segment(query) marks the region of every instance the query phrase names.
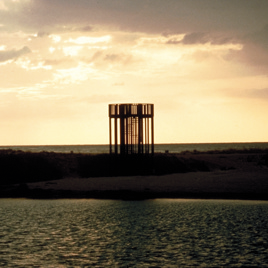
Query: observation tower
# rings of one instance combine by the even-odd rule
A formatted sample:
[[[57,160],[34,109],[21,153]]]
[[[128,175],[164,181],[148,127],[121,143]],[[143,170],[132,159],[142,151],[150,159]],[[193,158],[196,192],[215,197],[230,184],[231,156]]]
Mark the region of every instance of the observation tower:
[[[154,154],[154,104],[109,104],[109,130],[110,150],[110,154],[118,154],[122,155],[135,154]]]

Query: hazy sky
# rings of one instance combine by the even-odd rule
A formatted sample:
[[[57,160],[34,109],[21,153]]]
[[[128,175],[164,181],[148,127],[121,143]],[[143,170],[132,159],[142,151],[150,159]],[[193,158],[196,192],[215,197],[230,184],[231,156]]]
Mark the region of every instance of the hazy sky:
[[[268,141],[268,0],[262,0],[9,0],[0,0],[0,145],[83,144],[105,144],[109,143],[108,116],[108,103],[155,103],[155,143],[235,142]]]

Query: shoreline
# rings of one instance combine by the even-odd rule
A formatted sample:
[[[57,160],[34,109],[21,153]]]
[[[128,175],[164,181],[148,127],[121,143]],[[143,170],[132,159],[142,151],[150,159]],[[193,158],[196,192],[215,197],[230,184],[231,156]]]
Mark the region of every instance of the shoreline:
[[[17,199],[19,198],[37,200],[46,200],[69,199],[88,199],[111,200],[134,201],[150,200],[157,199],[193,199],[216,200],[235,200],[268,201],[267,193],[230,193],[226,192],[216,193],[201,193],[179,192],[171,192],[167,193],[161,192],[149,192],[151,193],[132,191],[94,191],[82,192],[74,191],[68,190],[70,191],[37,190],[35,189],[23,193],[19,193],[15,190],[6,194],[1,196],[0,199]]]
[[[180,193],[176,192],[167,194],[163,193],[143,193],[128,191],[117,191],[93,192],[88,192],[62,191],[33,191],[25,195],[14,195],[2,196],[0,199],[17,199],[44,200],[74,199],[85,199],[108,200],[135,201],[151,200],[158,199],[188,199],[195,200],[193,199],[212,200],[234,200],[257,201],[268,201],[267,194],[249,194],[245,193],[241,194],[219,193],[200,193],[196,194],[188,193]]]
[[[180,173],[158,176],[109,177],[79,178],[65,178],[58,180],[27,183],[6,186],[5,192],[2,191],[1,198],[14,198],[18,197],[22,198],[39,199],[60,199],[65,198],[88,199],[106,199],[129,200],[139,200],[165,198],[203,199],[268,200],[268,169],[264,169],[258,172],[254,171],[249,172],[234,170],[206,172],[198,172]]]

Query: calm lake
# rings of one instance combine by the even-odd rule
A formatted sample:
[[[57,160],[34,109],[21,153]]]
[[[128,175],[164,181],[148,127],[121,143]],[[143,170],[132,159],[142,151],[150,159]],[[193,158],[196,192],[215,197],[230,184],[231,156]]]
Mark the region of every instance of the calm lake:
[[[166,199],[162,200],[134,201],[98,200],[38,200],[16,199],[0,199],[0,267],[177,267],[200,266],[208,267],[223,266],[264,267],[268,266],[268,202],[264,201],[203,200]]]

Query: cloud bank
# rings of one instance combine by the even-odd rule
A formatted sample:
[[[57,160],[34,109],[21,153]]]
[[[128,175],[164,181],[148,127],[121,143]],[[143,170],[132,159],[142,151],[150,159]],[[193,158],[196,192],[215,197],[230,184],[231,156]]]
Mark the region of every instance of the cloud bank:
[[[0,51],[0,62],[4,62],[10,60],[19,58],[19,57],[29,53],[32,51],[26,46],[24,46],[24,47],[18,50],[12,49],[13,50],[8,50]]]
[[[220,141],[250,140],[264,140],[268,129],[263,127],[264,116],[267,112],[268,30],[268,0],[220,0],[216,1],[206,0],[78,0],[74,1],[58,0],[0,0],[0,88],[1,100],[0,111],[2,122],[1,129],[5,129],[7,143],[14,123],[24,134],[24,141],[13,138],[12,143],[25,143],[29,134],[37,143],[53,141],[57,136],[55,143],[106,143],[105,131],[97,135],[100,124],[106,125],[107,116],[106,107],[108,102],[153,102],[159,107],[156,124],[159,142],[187,142]],[[46,141],[41,132],[35,131],[35,135],[31,133],[30,126],[39,119],[40,129],[46,128],[48,132]],[[63,128],[69,133],[68,138],[58,134]],[[80,133],[92,133],[92,141],[88,141],[88,134],[84,136]],[[184,135],[180,129],[180,125],[187,129]],[[173,123],[169,124],[165,118],[169,118]],[[205,129],[205,124],[212,129]],[[250,114],[248,106],[252,107]]]

